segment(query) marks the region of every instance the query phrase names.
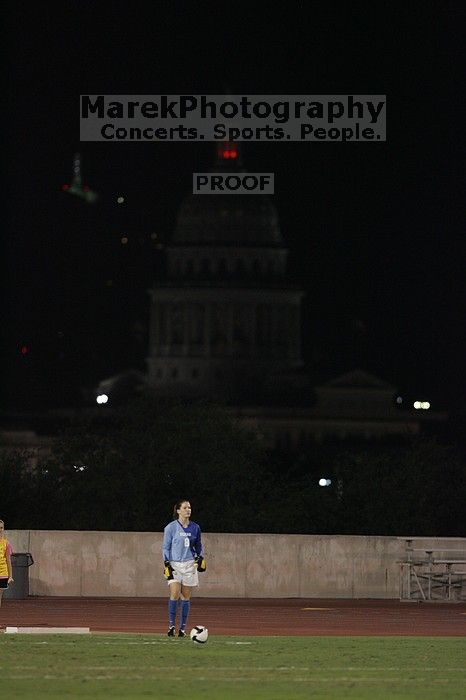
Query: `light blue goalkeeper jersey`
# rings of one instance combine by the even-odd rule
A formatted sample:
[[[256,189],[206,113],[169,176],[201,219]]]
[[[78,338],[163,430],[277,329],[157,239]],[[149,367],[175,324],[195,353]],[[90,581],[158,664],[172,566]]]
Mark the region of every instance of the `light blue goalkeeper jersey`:
[[[163,555],[164,561],[170,561],[181,562],[193,559],[197,555],[202,555],[201,530],[197,523],[190,521],[186,528],[182,526],[177,519],[167,525],[164,530],[163,545]]]

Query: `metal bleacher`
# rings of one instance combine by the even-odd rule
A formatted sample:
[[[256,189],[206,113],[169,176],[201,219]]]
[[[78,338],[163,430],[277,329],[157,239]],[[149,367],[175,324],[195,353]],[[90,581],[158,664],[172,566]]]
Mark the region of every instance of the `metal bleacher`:
[[[404,553],[398,562],[400,566],[400,601],[424,601],[457,602],[466,601],[466,538],[400,538],[399,542],[404,542]]]

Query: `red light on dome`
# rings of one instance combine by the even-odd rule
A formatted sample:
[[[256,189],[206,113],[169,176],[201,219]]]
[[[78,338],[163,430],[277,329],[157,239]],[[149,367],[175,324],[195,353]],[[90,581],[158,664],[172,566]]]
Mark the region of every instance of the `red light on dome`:
[[[62,187],[62,190],[65,191],[69,190],[70,186],[68,184],[64,184]]]
[[[28,346],[24,345],[21,348],[21,353],[22,355],[26,355],[29,351],[29,350]]]

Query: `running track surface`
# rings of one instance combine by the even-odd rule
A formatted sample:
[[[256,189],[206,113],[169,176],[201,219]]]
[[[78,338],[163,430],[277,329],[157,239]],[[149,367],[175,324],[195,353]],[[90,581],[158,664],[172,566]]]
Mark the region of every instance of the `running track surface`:
[[[403,603],[396,600],[296,599],[244,599],[192,598],[189,625],[201,624],[207,626],[212,634],[229,635],[370,636],[374,635],[393,636],[466,636],[466,603]],[[0,608],[0,626],[88,627],[95,632],[164,633],[167,629],[167,598],[84,598],[62,597],[30,597],[24,600],[4,599]]]

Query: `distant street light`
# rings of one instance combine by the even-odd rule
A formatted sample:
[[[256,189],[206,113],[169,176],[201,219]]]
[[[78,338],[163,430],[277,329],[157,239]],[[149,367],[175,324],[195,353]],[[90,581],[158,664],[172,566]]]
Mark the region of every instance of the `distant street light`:
[[[324,486],[329,486],[331,485],[331,481],[330,479],[322,478],[319,481],[319,486],[326,487]]]
[[[106,394],[101,394],[96,397],[96,402],[99,404],[105,404],[108,402],[109,398]]]

